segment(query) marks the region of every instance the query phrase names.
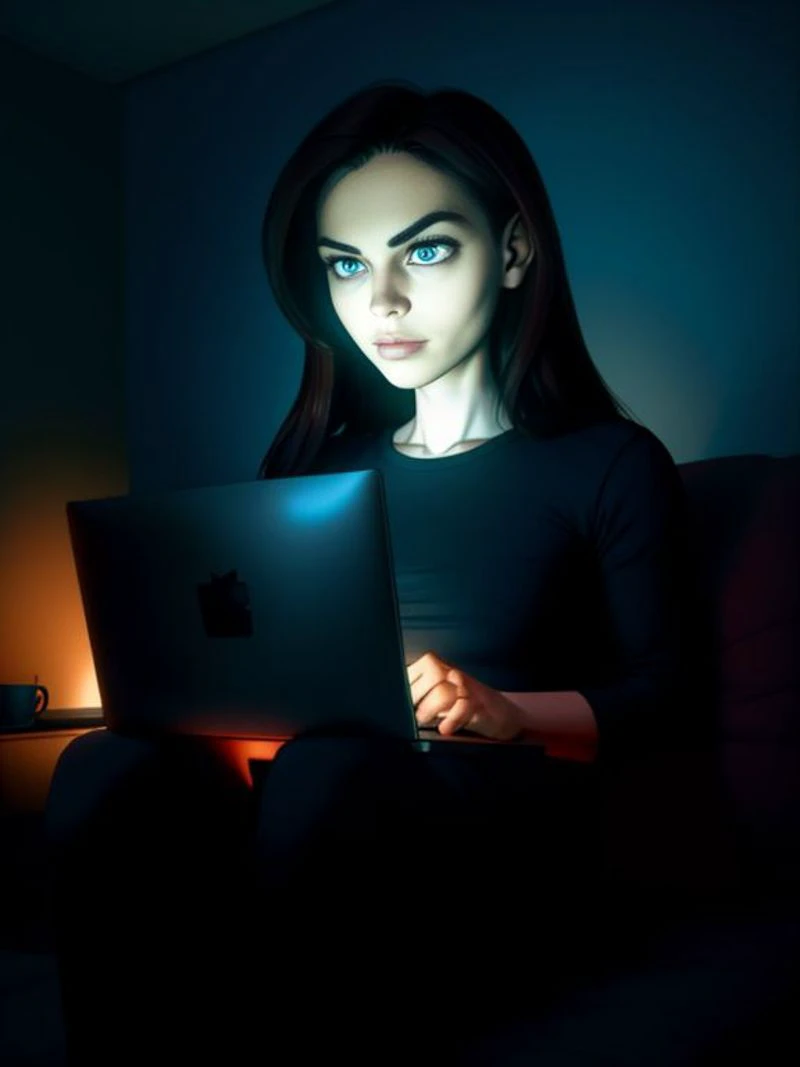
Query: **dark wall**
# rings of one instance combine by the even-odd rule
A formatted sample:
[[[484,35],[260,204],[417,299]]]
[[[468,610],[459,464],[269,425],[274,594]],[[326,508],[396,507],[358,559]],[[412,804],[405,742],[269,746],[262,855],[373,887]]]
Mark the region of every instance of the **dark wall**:
[[[32,681],[35,674],[50,687],[53,707],[97,704],[97,693],[68,538],[64,505],[72,498],[110,495],[127,490],[122,315],[121,90],[100,85],[57,64],[47,62],[0,38],[0,354],[0,682]]]

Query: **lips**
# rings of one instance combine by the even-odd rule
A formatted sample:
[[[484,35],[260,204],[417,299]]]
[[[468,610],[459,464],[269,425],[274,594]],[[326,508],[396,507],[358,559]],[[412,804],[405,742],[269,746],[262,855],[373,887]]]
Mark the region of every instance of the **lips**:
[[[381,357],[385,359],[401,359],[411,355],[423,347],[426,341],[405,341],[403,342],[376,342],[376,346]]]

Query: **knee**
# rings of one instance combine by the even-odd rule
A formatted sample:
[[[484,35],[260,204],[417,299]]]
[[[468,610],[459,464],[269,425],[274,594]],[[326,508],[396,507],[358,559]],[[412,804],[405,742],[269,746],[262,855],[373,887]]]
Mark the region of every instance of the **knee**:
[[[413,753],[409,746],[392,739],[362,736],[316,736],[299,738],[285,745],[266,769],[257,789],[256,805],[257,813],[256,843],[259,851],[283,852],[287,849],[298,850],[321,838],[327,839],[330,834],[360,837],[373,831],[377,822],[385,821],[404,793],[412,769]]]
[[[357,792],[361,787],[368,792],[381,789],[381,784],[388,789],[398,777],[407,774],[413,760],[413,753],[406,743],[393,738],[344,732],[340,734],[311,734],[296,738],[282,747],[267,768],[262,780],[272,797],[279,795],[294,798],[300,793],[307,796],[311,793],[330,802],[346,793]]]
[[[62,752],[55,769],[45,807],[45,830],[51,846],[57,851],[90,840],[125,838],[133,834],[167,839],[171,836],[232,839],[244,826],[250,801],[248,788],[227,768],[204,738],[181,737],[152,740],[131,738],[103,730],[81,735]]]
[[[45,830],[50,843],[56,848],[68,845],[108,808],[109,804],[153,757],[152,743],[132,739],[113,734],[105,730],[97,730],[79,736],[64,749],[56,764],[45,806]]]

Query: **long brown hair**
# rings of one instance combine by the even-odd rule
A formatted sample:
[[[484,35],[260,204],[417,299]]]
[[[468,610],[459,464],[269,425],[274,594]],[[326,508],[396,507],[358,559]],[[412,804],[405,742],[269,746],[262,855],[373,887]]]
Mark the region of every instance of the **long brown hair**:
[[[454,178],[482,205],[498,242],[508,221],[519,211],[536,252],[519,288],[502,289],[490,332],[490,365],[499,393],[515,427],[533,437],[551,436],[593,422],[636,418],[603,381],[588,352],[576,314],[554,216],[538,167],[515,128],[485,101],[463,90],[443,89],[427,93],[407,82],[382,80],[348,97],[312,128],[286,163],[269,198],[262,230],[263,255],[269,281],[280,309],[305,342],[304,370],[298,394],[260,465],[260,479],[306,473],[327,439],[338,434],[347,436],[398,426],[415,415],[414,391],[391,386],[356,346],[339,321],[332,306],[323,267],[315,252],[317,209],[325,192],[343,175],[362,166],[379,151],[405,151]]]

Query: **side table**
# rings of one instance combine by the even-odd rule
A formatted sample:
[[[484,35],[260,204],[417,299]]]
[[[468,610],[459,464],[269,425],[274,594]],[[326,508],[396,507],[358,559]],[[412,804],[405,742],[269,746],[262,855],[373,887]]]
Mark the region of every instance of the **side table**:
[[[68,709],[47,709],[33,725],[21,730],[0,731],[0,815],[23,813],[43,813],[55,766],[62,752],[74,738],[93,729],[104,729],[102,708],[72,708]]]

